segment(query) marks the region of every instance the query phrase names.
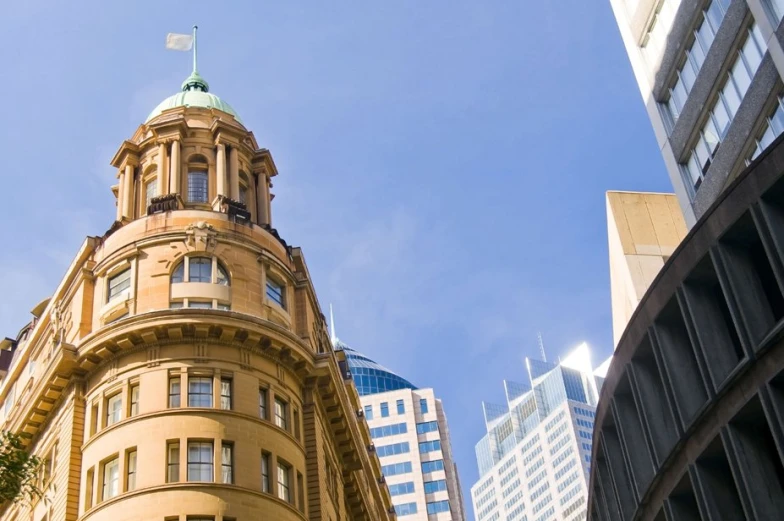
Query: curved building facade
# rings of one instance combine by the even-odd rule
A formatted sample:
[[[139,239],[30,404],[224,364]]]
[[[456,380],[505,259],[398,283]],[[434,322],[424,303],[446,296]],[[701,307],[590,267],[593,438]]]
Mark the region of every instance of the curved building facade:
[[[641,301],[622,335],[605,380],[596,412],[590,483],[589,519],[594,521],[617,520],[781,520],[784,504],[784,248],[784,138],[779,138],[721,194],[673,253]]]
[[[357,392],[341,368],[345,354],[334,351],[301,250],[286,244],[271,225],[271,179],[278,173],[271,156],[215,95],[206,100],[207,82],[193,76],[184,84],[182,96],[160,108],[120,148],[112,161],[118,172],[116,221],[104,236],[87,238],[52,297],[33,309],[34,321],[15,339],[2,342],[1,426],[25,435],[31,451],[46,460],[39,483],[45,495],[32,503],[2,506],[0,519],[120,521],[126,520],[233,521],[263,518],[294,521],[315,519],[376,521],[393,517],[392,503],[371,440]]]

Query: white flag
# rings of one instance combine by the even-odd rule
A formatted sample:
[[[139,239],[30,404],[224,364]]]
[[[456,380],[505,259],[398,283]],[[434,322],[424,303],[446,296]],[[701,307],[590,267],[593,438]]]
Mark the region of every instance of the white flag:
[[[183,51],[187,51],[191,50],[193,43],[193,36],[188,34],[168,33],[166,39],[166,48],[172,50]]]

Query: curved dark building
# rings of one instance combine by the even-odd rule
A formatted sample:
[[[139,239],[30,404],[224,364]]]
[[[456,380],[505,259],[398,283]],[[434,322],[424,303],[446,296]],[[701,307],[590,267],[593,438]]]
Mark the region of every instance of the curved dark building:
[[[644,520],[667,521],[694,520],[784,520],[784,175],[784,141],[780,138],[729,185],[693,228],[662,269],[638,306],[620,341],[602,389],[595,422],[588,518],[593,521]]]

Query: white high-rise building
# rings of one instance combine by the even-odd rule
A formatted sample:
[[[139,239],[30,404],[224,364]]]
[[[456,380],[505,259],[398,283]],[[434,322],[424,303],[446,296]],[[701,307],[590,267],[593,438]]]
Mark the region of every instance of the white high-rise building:
[[[332,324],[334,349],[343,350],[363,407],[363,413],[371,432],[375,450],[381,462],[383,474],[392,496],[397,518],[409,521],[465,521],[465,516],[457,469],[453,460],[448,427],[441,400],[437,398],[431,388],[419,389],[407,380],[354,350],[336,338]]]
[[[700,218],[723,191],[784,129],[784,23],[784,0],[610,0],[659,147],[684,214],[686,224],[690,227]]]
[[[530,385],[505,381],[507,402],[504,406],[483,403],[487,433],[475,447],[480,477],[470,490],[476,521],[540,521],[553,520],[576,521],[585,519],[595,405],[598,399],[597,382],[602,380],[593,374],[588,346],[583,343],[557,364],[525,359]]]

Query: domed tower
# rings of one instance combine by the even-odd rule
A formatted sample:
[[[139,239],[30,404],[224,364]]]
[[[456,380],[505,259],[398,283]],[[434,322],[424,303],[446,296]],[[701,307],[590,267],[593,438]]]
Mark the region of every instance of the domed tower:
[[[385,520],[395,515],[360,405],[343,352],[334,352],[301,249],[287,245],[271,225],[271,178],[278,174],[270,152],[260,146],[234,110],[212,92],[195,69],[178,93],[162,102],[115,154],[117,219],[104,236],[87,238],[52,297],[34,308],[34,319],[15,340],[7,339],[0,345],[2,428],[24,433],[30,450],[46,461],[39,483],[45,495],[38,501],[2,506],[0,519],[120,521],[132,519],[238,521],[254,519],[292,520]]]

